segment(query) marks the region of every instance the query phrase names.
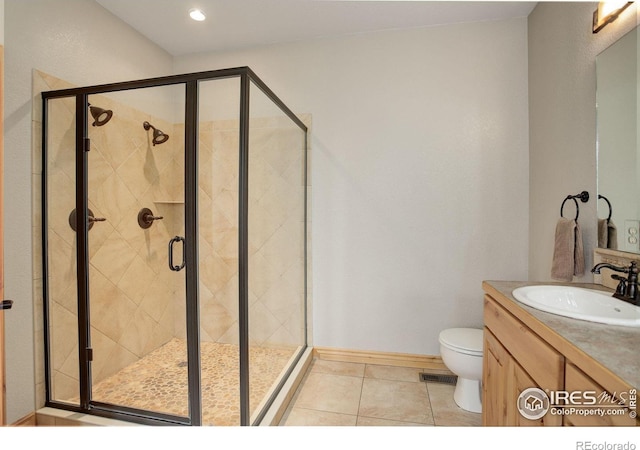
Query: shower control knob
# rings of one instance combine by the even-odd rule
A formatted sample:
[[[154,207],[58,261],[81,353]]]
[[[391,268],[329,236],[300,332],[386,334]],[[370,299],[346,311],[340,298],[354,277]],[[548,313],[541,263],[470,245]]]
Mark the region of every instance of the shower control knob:
[[[148,208],[143,208],[139,211],[138,218],[138,223],[141,228],[146,229],[150,227],[155,220],[159,220],[163,219],[163,216],[154,216],[153,212]]]
[[[93,211],[90,209],[88,209],[88,215],[87,219],[88,225],[88,230],[91,230],[95,222],[102,222],[106,221],[106,218],[95,217]],[[68,220],[70,226],[75,233],[76,230],[76,210],[74,209],[70,214]]]

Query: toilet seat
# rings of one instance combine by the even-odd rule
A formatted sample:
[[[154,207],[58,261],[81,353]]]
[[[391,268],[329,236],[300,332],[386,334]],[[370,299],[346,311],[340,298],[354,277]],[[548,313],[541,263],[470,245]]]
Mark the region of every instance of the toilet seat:
[[[462,354],[477,356],[482,356],[483,350],[483,330],[470,328],[450,328],[442,331],[439,335],[439,340],[440,344]]]

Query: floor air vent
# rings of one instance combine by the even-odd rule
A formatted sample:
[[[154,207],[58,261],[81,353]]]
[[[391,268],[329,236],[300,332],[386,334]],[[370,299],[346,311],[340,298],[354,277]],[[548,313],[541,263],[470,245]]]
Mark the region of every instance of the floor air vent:
[[[457,381],[457,376],[453,375],[434,374],[424,373],[420,373],[419,376],[421,382],[433,382],[447,384],[455,385]]]

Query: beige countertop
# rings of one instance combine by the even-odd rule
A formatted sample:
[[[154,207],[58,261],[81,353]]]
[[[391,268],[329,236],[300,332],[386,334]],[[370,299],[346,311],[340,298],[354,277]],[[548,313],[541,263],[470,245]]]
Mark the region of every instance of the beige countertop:
[[[510,310],[524,313],[518,315],[520,319],[527,319],[531,316],[539,321],[550,332],[565,340],[571,345],[609,370],[625,382],[636,389],[640,389],[640,328],[608,325],[568,318],[544,312],[518,302],[511,294],[514,289],[524,286],[537,285],[566,285],[570,283],[535,282],[498,281],[483,281],[483,289],[494,298],[496,293],[501,294],[508,302],[512,302]],[[612,293],[612,290],[597,284],[579,283],[571,283],[572,286],[601,290]],[[558,340],[556,345],[560,346],[562,342]]]

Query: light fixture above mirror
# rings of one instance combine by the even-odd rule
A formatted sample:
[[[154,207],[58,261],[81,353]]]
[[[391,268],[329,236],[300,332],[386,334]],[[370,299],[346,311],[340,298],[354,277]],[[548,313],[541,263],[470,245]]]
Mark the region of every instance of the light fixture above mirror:
[[[602,1],[598,3],[598,9],[593,14],[593,21],[592,30],[594,34],[597,33],[607,25],[615,21],[624,10],[634,2],[615,0],[611,1]]]

